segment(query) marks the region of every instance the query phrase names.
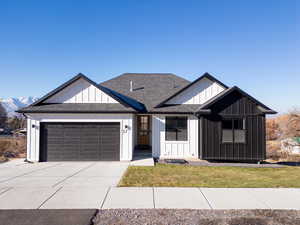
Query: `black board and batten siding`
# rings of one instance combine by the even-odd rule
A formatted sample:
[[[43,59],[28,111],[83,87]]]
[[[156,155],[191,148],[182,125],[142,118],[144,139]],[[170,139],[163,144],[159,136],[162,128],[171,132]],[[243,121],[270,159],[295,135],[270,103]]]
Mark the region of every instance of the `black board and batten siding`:
[[[238,92],[232,92],[210,108],[213,112],[209,115],[199,117],[199,130],[200,140],[199,155],[201,159],[212,160],[223,160],[246,161],[258,161],[266,159],[266,147],[265,116],[258,108],[255,102]],[[245,120],[245,133],[246,139],[245,143],[222,143],[222,120],[231,119],[235,118],[240,118]]]

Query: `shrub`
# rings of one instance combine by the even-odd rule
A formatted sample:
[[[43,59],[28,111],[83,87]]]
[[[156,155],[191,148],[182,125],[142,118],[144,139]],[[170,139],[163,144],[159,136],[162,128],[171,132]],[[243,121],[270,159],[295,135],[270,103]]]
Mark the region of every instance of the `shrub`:
[[[271,159],[277,161],[282,157],[281,150],[280,152],[281,148],[280,143],[279,141],[268,141],[267,144],[267,159]]]

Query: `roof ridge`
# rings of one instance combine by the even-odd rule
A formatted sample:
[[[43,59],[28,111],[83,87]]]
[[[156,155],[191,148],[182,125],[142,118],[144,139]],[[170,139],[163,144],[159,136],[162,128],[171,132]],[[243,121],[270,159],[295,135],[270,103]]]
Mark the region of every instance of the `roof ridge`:
[[[107,80],[100,82],[100,84],[101,84],[105,83],[109,81],[116,80],[121,77],[123,76],[130,75],[135,75],[139,76],[148,75],[154,76],[155,75],[171,75],[171,76],[179,78],[187,82],[191,83],[192,82],[183,77],[175,74],[173,73],[133,73],[125,72],[127,73],[123,73],[117,76]]]
[[[166,72],[168,73],[155,72],[151,73],[152,72],[146,73],[142,72],[144,73],[136,72],[137,73],[131,72],[126,72],[121,74],[122,75],[130,74],[139,75],[162,75],[166,74],[171,75],[176,75],[173,73]]]

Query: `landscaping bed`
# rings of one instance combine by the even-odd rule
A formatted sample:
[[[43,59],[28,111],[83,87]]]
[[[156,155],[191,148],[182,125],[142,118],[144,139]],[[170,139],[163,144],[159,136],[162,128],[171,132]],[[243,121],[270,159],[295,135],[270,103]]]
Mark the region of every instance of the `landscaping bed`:
[[[126,224],[137,225],[141,224],[154,225],[168,224],[177,225],[187,224],[192,225],[251,225],[300,225],[300,211],[291,211],[269,210],[229,210],[225,211],[221,210],[183,210],[161,209],[141,209],[137,210],[127,209],[115,209],[113,210],[100,210],[93,220],[93,225],[109,225],[116,224],[121,225]]]
[[[300,188],[300,167],[267,168],[255,168],[233,167],[213,167],[201,166],[179,165],[157,164],[153,167],[131,166],[128,168],[119,184],[120,187],[198,187],[221,188]]]

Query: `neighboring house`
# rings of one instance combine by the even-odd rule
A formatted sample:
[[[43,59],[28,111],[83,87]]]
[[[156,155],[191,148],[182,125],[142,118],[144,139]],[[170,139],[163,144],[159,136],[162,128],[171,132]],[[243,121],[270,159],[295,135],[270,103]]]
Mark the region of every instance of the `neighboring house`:
[[[296,137],[292,138],[288,138],[281,141],[281,150],[286,152],[290,154],[300,154],[300,137]]]
[[[214,160],[252,160],[257,161],[265,159],[266,154],[265,123],[265,115],[277,113],[236,87],[230,88],[207,73],[192,82],[186,80],[173,74],[148,74],[126,73],[100,84],[95,83],[81,73],[29,106],[17,111],[25,114],[28,121],[28,134],[27,159],[33,161],[90,160],[132,160],[134,152],[149,147],[153,157],[164,158],[188,158]]]

